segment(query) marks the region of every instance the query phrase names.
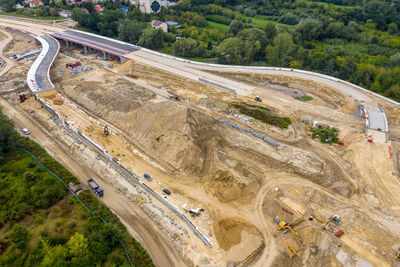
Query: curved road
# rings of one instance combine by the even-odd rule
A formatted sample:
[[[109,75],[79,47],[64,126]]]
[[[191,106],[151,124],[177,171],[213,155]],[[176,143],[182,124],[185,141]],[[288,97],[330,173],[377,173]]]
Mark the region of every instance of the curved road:
[[[201,78],[224,86],[228,88],[234,88],[238,94],[245,95],[249,95],[253,93],[255,89],[254,87],[227,79],[204,71],[204,69],[218,71],[244,72],[259,73],[277,75],[292,76],[315,81],[335,88],[356,99],[364,101],[366,105],[372,109],[378,111],[377,103],[363,91],[352,85],[334,78],[321,77],[321,75],[277,69],[255,68],[244,68],[232,66],[219,66],[214,64],[208,65],[191,62],[147,50],[148,49],[140,49],[127,55],[128,58],[133,59],[137,61],[172,73],[178,75],[197,81]],[[393,227],[392,223],[385,220],[380,214],[376,214],[374,219],[384,224]],[[270,261],[273,257],[270,250],[265,250],[261,258]],[[262,192],[257,196],[258,202],[258,210],[261,206]],[[361,205],[357,208],[362,209],[366,212],[371,211],[368,207],[361,207]],[[271,185],[269,184],[263,187],[267,190]],[[375,262],[375,258],[369,258],[370,262]],[[255,210],[255,214],[261,216],[257,211]],[[342,198],[342,202],[348,202]],[[275,181],[278,185],[281,182]],[[299,181],[291,181],[294,183]],[[264,228],[268,228],[266,224]],[[391,102],[394,104],[399,104]],[[320,190],[325,190],[321,188]]]
[[[6,31],[1,30],[1,34],[2,33],[8,36],[4,39],[0,41],[0,56],[2,60],[3,64],[3,65],[0,69],[0,76],[1,76],[7,72],[9,70],[10,70],[13,64],[13,61],[3,55],[2,51],[13,38],[11,34]]]

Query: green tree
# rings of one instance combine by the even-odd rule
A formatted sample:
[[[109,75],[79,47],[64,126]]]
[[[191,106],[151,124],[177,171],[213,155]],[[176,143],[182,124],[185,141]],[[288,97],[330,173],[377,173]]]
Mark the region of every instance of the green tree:
[[[10,235],[11,240],[18,249],[23,250],[25,249],[27,244],[29,240],[29,232],[26,228],[22,227],[24,226],[16,225],[13,230],[13,231]]]
[[[189,57],[194,57],[198,46],[197,42],[195,40],[188,38],[181,38],[177,40],[174,45],[174,53],[176,56]]]
[[[50,9],[50,16],[54,17],[58,16],[58,14],[57,10],[53,7],[51,8]]]
[[[15,10],[15,6],[17,2],[16,0],[0,0],[0,5],[4,10],[6,12],[11,12]]]
[[[277,35],[277,31],[276,26],[272,23],[268,23],[265,27],[265,32],[268,44],[272,44],[273,40],[276,36]]]
[[[68,257],[68,249],[65,247],[61,245],[51,246],[50,242],[48,240],[44,240],[42,239],[41,241],[42,247],[41,251],[44,255],[42,260],[41,262],[41,266],[49,267],[54,266],[66,266],[67,264],[66,258]]]
[[[295,25],[299,23],[299,19],[298,16],[297,16],[292,13],[286,13],[285,15],[280,17],[279,20],[280,23],[291,25]]]
[[[293,42],[293,36],[286,32],[285,33],[281,33],[277,35],[273,42],[273,47],[267,47],[267,52],[266,50],[267,57],[267,61],[271,64],[275,66],[288,66],[289,62],[291,61],[291,57],[293,53],[295,50],[295,45]]]
[[[68,251],[69,249],[69,254],[72,256],[77,256],[79,257],[84,255],[88,253],[88,241],[82,233],[77,232],[72,236],[71,236],[67,243]]]
[[[313,19],[307,19],[302,21],[295,27],[296,31],[300,33],[302,37],[302,39],[308,41],[317,40],[321,37],[323,33],[323,29],[322,24],[319,20]]]
[[[219,54],[218,57],[218,62],[226,64],[234,64],[238,65],[243,64],[248,64],[252,62],[254,58],[254,55],[258,53],[261,47],[259,41],[253,43],[250,41],[241,39],[237,37],[227,38],[219,45],[217,50]]]
[[[138,44],[147,48],[152,49],[158,49],[163,47],[163,38],[164,32],[160,29],[148,28],[143,31],[143,33],[140,38]]]
[[[392,22],[393,23],[388,24],[388,31],[390,34],[394,34],[398,33],[398,27],[396,23]]]
[[[5,153],[6,153],[14,149],[16,140],[13,132],[13,128],[10,122],[6,116],[0,113],[0,162],[4,159]],[[1,113],[1,108],[0,111]]]
[[[244,28],[244,27],[243,23],[237,20],[234,20],[230,23],[228,32],[231,33],[233,33],[235,35]]]
[[[397,53],[393,55],[389,58],[389,65],[391,68],[400,67],[400,53]]]
[[[119,34],[119,38],[123,41],[136,44],[138,42],[141,35],[146,26],[144,23],[142,23],[135,21],[130,20],[126,18],[118,22],[120,23],[119,24],[118,29]]]

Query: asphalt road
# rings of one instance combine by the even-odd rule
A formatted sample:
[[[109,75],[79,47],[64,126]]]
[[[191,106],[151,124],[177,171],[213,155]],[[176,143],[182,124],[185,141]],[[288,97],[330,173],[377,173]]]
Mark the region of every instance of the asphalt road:
[[[46,54],[38,68],[35,74],[35,77],[36,83],[41,90],[40,91],[52,90],[55,89],[48,75],[52,63],[58,52],[59,46],[59,45],[58,41],[50,36],[44,36],[42,38],[44,39],[48,42],[49,46],[48,52]]]
[[[66,30],[68,31],[54,33],[50,34],[54,37],[79,43],[100,50],[118,55],[124,55],[135,51],[139,49],[134,46],[127,45],[102,37],[89,34],[81,32]]]

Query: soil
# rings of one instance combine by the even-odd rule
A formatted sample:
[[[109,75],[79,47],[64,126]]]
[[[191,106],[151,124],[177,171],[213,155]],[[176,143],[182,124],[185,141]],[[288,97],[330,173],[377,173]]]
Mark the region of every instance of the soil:
[[[114,192],[107,202],[147,247],[152,255],[173,253],[171,257],[159,261],[159,266],[176,265],[224,266],[245,262],[248,257],[253,258],[252,266],[354,266],[368,263],[377,266],[394,266],[393,254],[399,248],[400,228],[400,200],[397,193],[400,185],[392,174],[393,166],[388,153],[388,144],[368,143],[362,130],[365,123],[356,115],[356,104],[351,98],[332,87],[324,86],[315,82],[284,76],[227,73],[222,75],[255,86],[252,96],[234,96],[211,87],[132,61],[110,68],[104,63],[75,51],[62,51],[50,73],[57,90],[38,95],[70,124],[97,143],[124,166],[140,177],[146,172],[154,178],[152,182],[145,182],[155,191],[161,193],[165,187],[173,193],[166,197],[175,207],[203,208],[205,212],[193,217],[187,213],[193,223],[210,239],[214,247],[208,248],[175,216],[166,212],[183,226],[178,230],[125,181],[89,150],[78,145],[62,130],[55,125],[46,111],[41,108],[33,98],[16,106],[47,131],[53,140],[66,147],[70,156],[91,167],[107,191]],[[231,102],[242,102],[261,105],[280,115],[290,117],[293,123],[285,130],[254,120],[246,122],[235,116],[228,108]],[[305,120],[336,127],[344,146],[322,144],[310,137],[309,126]],[[219,122],[216,118],[225,119],[274,139],[282,145],[276,149],[251,135]],[[12,85],[25,75],[20,69],[9,75],[1,93],[10,103],[16,103],[17,90]],[[380,103],[387,112],[389,127],[397,135],[399,109],[386,103]],[[78,60],[93,69],[73,76],[65,68],[65,64]],[[130,222],[134,215],[124,215],[124,209],[136,211],[144,216],[140,219],[148,228],[144,229]],[[273,220],[277,218],[290,224],[301,238],[301,242],[292,232],[281,231]],[[333,213],[342,216],[342,224],[338,226],[328,220]],[[158,247],[147,239],[154,239],[155,235],[162,236],[162,246]],[[305,102],[294,99],[298,95],[312,96],[313,100]],[[342,229],[345,234],[339,239],[333,234]],[[108,136],[103,133],[106,124],[111,132]],[[256,95],[264,100],[260,103],[253,100]],[[398,160],[398,147],[393,145],[394,152]],[[137,232],[148,230],[145,236]],[[66,164],[74,169],[79,167],[72,164]],[[180,97],[180,101],[175,100],[172,95]],[[124,208],[117,208],[122,201]],[[328,230],[322,228],[328,222]]]

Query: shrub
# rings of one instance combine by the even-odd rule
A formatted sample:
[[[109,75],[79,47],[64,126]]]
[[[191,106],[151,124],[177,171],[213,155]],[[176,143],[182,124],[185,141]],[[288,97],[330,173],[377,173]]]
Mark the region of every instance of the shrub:
[[[17,248],[21,250],[25,249],[26,246],[29,240],[29,231],[25,228],[23,226],[17,225],[14,228],[13,232],[10,235],[11,240]]]
[[[317,128],[312,128],[311,130],[313,139],[318,138],[323,143],[329,143],[329,144],[338,142],[338,129],[334,128],[325,128],[320,126]]]
[[[252,105],[244,103],[234,103],[230,106],[237,109],[243,114],[251,117],[266,123],[269,124],[282,128],[288,128],[288,127],[292,122],[290,118],[286,117],[282,117],[274,114],[268,109],[264,107],[260,106]]]

